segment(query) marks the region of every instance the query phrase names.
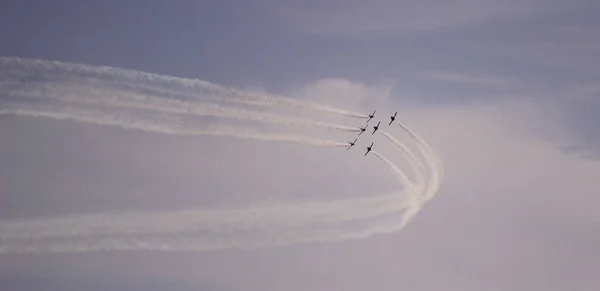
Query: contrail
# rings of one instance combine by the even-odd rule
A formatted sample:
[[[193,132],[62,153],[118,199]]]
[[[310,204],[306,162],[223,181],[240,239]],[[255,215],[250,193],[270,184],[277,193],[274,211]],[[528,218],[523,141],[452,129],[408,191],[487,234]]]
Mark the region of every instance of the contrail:
[[[439,171],[440,177],[443,177],[443,165],[440,158],[437,155],[430,145],[421,138],[413,131],[405,125],[402,123],[398,121],[393,121],[396,123],[401,127],[419,144],[423,147],[439,167],[440,173]]]
[[[133,129],[172,135],[193,136],[204,135],[223,136],[270,141],[282,141],[302,143],[312,145],[323,146],[344,147],[348,144],[340,142],[315,139],[302,136],[278,134],[269,134],[254,132],[247,129],[222,126],[208,126],[201,128],[187,127],[173,123],[161,122],[151,119],[138,117],[134,118],[124,116],[112,115],[109,113],[100,112],[78,108],[69,108],[53,109],[49,107],[37,109],[3,107],[0,111],[0,115],[9,114],[36,117],[42,117],[61,120],[66,119],[92,124],[117,126],[126,129]]]
[[[424,200],[430,200],[435,194],[439,188],[441,181],[443,177],[443,165],[441,161],[430,146],[422,139],[415,133],[403,124],[401,122],[395,121],[398,125],[404,129],[417,143],[421,152],[430,163],[430,166],[434,172],[433,179],[435,180],[430,184],[434,185],[434,188],[429,190],[425,195]]]
[[[366,237],[376,233],[383,233],[398,230],[406,224],[410,217],[406,214],[400,223],[387,221],[384,227],[372,225],[358,232],[355,228],[344,231],[338,226],[332,229],[324,229],[312,226],[305,230],[280,230],[277,226],[300,226],[312,223],[334,222],[361,219],[383,214],[400,212],[408,207],[405,201],[395,195],[358,200],[326,202],[307,206],[292,205],[287,208],[280,206],[267,209],[209,210],[161,215],[151,214],[99,215],[44,221],[4,223],[0,224],[2,244],[0,248],[0,253],[73,252],[108,250],[204,251],[230,247],[251,248],[304,242],[325,241]],[[256,237],[240,236],[230,236],[226,234],[238,230],[253,230],[259,233]],[[386,162],[403,181],[408,180],[399,169],[379,154],[374,152],[382,161]],[[213,235],[200,238],[185,238],[186,233],[207,231]],[[178,234],[178,238],[164,237],[169,234]],[[143,235],[157,235],[160,237],[147,237]],[[83,113],[75,110],[75,116]],[[378,219],[374,225],[383,223]],[[268,227],[277,227],[269,232]]]
[[[0,69],[10,70],[13,75],[26,75],[32,71],[38,73],[49,73],[55,76],[61,75],[92,78],[98,78],[121,82],[142,82],[159,87],[186,89],[200,94],[218,98],[222,101],[244,103],[252,105],[261,105],[266,106],[270,105],[285,106],[298,109],[309,109],[327,113],[350,117],[365,118],[364,114],[356,113],[334,108],[305,100],[301,101],[290,98],[270,94],[252,93],[225,87],[199,80],[165,76],[132,70],[104,66],[97,67],[79,64],[11,57],[0,57]]]
[[[396,213],[408,208],[408,204],[397,195],[300,205],[280,206],[270,208],[221,210],[186,211],[172,213],[156,214],[92,215],[43,221],[30,221],[6,223],[0,224],[1,253],[58,252],[76,252],[106,250],[178,250],[201,251],[228,247],[249,248],[314,241],[325,241],[365,237],[377,233],[389,232],[398,229],[398,223],[378,228],[370,227],[362,231],[350,230],[342,231],[337,228],[324,231],[313,227],[303,232],[275,229],[269,233],[265,228],[281,226],[296,227],[312,223],[340,222],[367,218],[388,213]],[[212,236],[193,239],[172,239],[164,236],[168,234],[175,234],[184,236],[189,232],[208,231]],[[262,235],[255,238],[233,237],[222,235],[238,230],[254,230]],[[396,171],[396,175],[403,176],[402,172],[380,155],[374,153]],[[145,237],[139,235],[157,235],[161,237]],[[75,111],[75,115],[83,112]],[[268,235],[263,235],[266,230]],[[33,247],[30,240],[34,241]]]
[[[225,248],[254,249],[269,246],[279,246],[302,243],[336,241],[369,237],[375,234],[390,233],[400,231],[414,215],[415,211],[410,209],[400,218],[398,213],[391,217],[379,218],[367,224],[358,224],[354,221],[327,226],[313,225],[305,227],[286,229],[273,228],[264,230],[250,231],[234,236],[223,235],[217,236],[199,236],[193,233],[174,236],[168,234],[151,236],[129,235],[108,236],[100,237],[90,236],[71,239],[14,240],[0,245],[0,254],[29,253],[76,253],[96,251],[108,251],[112,250],[125,251],[178,251],[199,252],[212,251]]]
[[[42,239],[46,238],[61,239],[83,237],[96,237],[122,235],[147,235],[186,234],[201,232],[208,232],[215,235],[225,235],[235,231],[259,231],[264,228],[271,227],[297,227],[317,223],[338,223],[346,221],[353,221],[371,218],[391,213],[397,213],[408,207],[406,200],[396,193],[391,193],[374,197],[284,205],[235,209],[205,209],[162,212],[149,212],[107,213],[93,214],[71,217],[29,221],[8,222],[0,222],[0,241],[20,241],[30,239]]]
[[[78,108],[71,108],[67,107],[55,108],[51,106],[39,106],[32,108],[26,108],[29,106],[12,106],[8,104],[0,112],[0,114],[10,114],[49,118],[56,119],[70,119],[82,122],[103,125],[110,125],[117,126],[129,129],[135,129],[147,131],[178,135],[222,135],[246,138],[267,140],[300,142],[312,145],[325,146],[346,146],[346,143],[342,143],[331,141],[326,141],[291,135],[262,134],[232,127],[214,126],[209,126],[202,129],[181,127],[175,124],[171,124],[164,121],[157,121],[153,119],[146,119],[139,117],[133,118],[121,115],[112,115],[108,113]],[[366,203],[366,201],[361,201],[361,203]]]
[[[100,92],[96,90],[91,90],[85,91],[80,94],[68,91],[64,92],[59,91],[51,99],[64,101],[68,101],[80,103],[84,102],[142,109],[148,109],[165,112],[173,113],[190,114],[200,116],[210,116],[253,121],[304,128],[318,128],[322,129],[352,132],[357,132],[361,130],[354,127],[348,127],[340,125],[316,122],[308,120],[287,117],[274,114],[254,112],[241,109],[224,107],[220,105],[176,100],[162,100],[158,98],[136,94]],[[21,92],[27,97],[32,97],[47,98],[51,96],[50,92],[45,90],[25,90]],[[17,94],[20,92],[16,91],[11,94]]]
[[[400,230],[414,217],[421,207],[419,194],[410,180],[399,168],[374,150],[375,155],[390,167],[403,186],[409,201],[397,194],[347,200],[252,208],[201,210],[149,213],[100,214],[47,220],[6,222],[0,222],[0,253],[55,252],[74,252],[100,250],[176,250],[201,251],[232,247],[251,248],[304,242],[325,241],[367,237],[376,233],[386,233]],[[0,80],[7,75],[14,80],[42,75],[57,77],[97,78],[117,82],[142,82],[162,90],[188,90],[196,93],[220,96],[221,101],[228,101],[224,96],[240,99],[240,103],[255,105],[251,102],[308,109],[353,117],[366,116],[317,104],[267,94],[247,93],[196,80],[168,77],[122,69],[0,57]],[[174,135],[219,135],[273,141],[288,141],[320,146],[348,146],[344,143],[314,139],[302,136],[263,133],[233,127],[185,125],[178,121],[146,117],[127,110],[118,115],[114,110],[104,111],[74,107],[65,107],[67,103],[57,105],[31,104],[22,106],[7,103],[0,106],[0,114],[12,114],[71,120]],[[19,91],[21,87],[2,84],[2,89],[14,94],[27,93],[27,97],[54,94],[54,100],[92,103],[100,105],[151,110],[168,113],[234,118],[295,126],[354,131],[358,129],[236,109],[193,101],[182,101],[129,94],[120,92],[107,96],[92,90],[83,90],[83,97],[77,98],[73,93],[37,91],[35,86]],[[424,167],[411,152],[406,151],[415,173]],[[85,93],[102,97],[99,102],[91,102]],[[439,178],[434,189],[429,189],[426,198],[431,198],[439,186]],[[397,216],[403,212],[402,219],[391,219],[392,215]],[[412,138],[418,141],[416,135],[411,134]],[[430,158],[433,151],[428,148]]]
[[[381,130],[380,133],[382,134],[389,140],[398,148],[400,149],[402,154],[405,158],[411,164],[412,168],[415,173],[415,179],[417,180],[416,184],[419,185],[416,188],[417,193],[420,193],[424,190],[420,188],[427,186],[425,178],[426,170],[424,166],[420,160],[415,155],[411,150],[395,138],[385,131]]]
[[[413,131],[405,125],[399,121],[395,121],[398,125],[404,129],[414,140],[426,150],[433,162],[437,165],[436,170],[437,168],[437,175],[440,181],[443,177],[443,164],[441,160],[437,155],[435,152],[427,142],[421,138]]]
[[[400,182],[405,188],[406,193],[413,201],[412,206],[416,205],[420,205],[419,199],[417,197],[415,192],[416,190],[406,175],[394,164],[387,159],[376,151],[372,151],[375,156],[376,156],[386,164],[389,166],[393,174],[397,177]]]

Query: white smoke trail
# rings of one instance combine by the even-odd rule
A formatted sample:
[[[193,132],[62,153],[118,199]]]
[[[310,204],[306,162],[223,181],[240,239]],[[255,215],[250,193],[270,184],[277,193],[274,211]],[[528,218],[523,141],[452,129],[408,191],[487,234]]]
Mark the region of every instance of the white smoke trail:
[[[443,164],[440,159],[430,145],[421,138],[413,131],[405,125],[399,121],[395,121],[398,125],[404,129],[413,139],[425,149],[431,158],[439,166],[438,170],[439,170],[438,174],[442,177],[443,177]]]
[[[269,235],[264,234],[264,228],[276,226],[300,226],[311,223],[338,222],[367,218],[388,213],[398,213],[408,206],[397,194],[379,197],[301,205],[280,206],[264,209],[212,210],[179,212],[162,214],[149,214],[101,215],[41,221],[0,223],[1,253],[58,252],[76,252],[106,250],[175,250],[204,251],[227,247],[250,248],[313,241],[325,241],[364,237],[377,233],[388,232],[398,229],[397,223],[387,227],[376,228],[372,226],[360,232],[353,230],[342,231],[338,229],[326,230],[315,228],[302,232],[275,230]],[[176,239],[172,241],[163,235],[172,234],[185,235],[185,233],[198,231],[210,231],[212,236],[188,240]],[[222,238],[217,234],[232,232],[236,230],[255,230],[262,234],[257,238],[228,237]],[[402,172],[377,153],[375,153],[401,176]],[[138,236],[149,234],[161,235],[156,238]],[[67,241],[55,239],[65,237]],[[32,246],[31,241],[37,242]]]
[[[78,108],[43,106],[38,105],[34,107],[30,105],[21,106],[12,104],[5,104],[0,114],[13,114],[20,115],[44,117],[56,119],[70,119],[82,122],[104,125],[112,125],[130,129],[138,129],[146,131],[180,135],[225,135],[246,138],[281,141],[290,141],[322,146],[346,146],[346,144],[337,142],[312,139],[300,136],[287,135],[262,134],[234,128],[219,126],[210,126],[202,129],[194,128],[188,128],[153,119],[145,119],[141,117],[132,118],[127,116],[113,115],[109,112],[108,113]],[[388,203],[378,204],[378,208]],[[85,219],[78,218],[77,221],[85,221]],[[367,205],[366,201],[361,201],[362,204]],[[331,211],[333,207],[327,207]],[[45,223],[45,227],[50,226]]]
[[[156,213],[135,212],[102,214],[94,214],[71,217],[29,221],[6,222],[0,223],[0,240],[21,241],[25,239],[60,238],[125,235],[156,235],[193,233],[202,231],[214,234],[226,234],[235,231],[259,231],[264,228],[273,227],[296,227],[313,223],[336,223],[370,218],[391,213],[399,213],[409,205],[399,194],[395,193],[372,197],[330,201],[236,209],[205,209],[176,211]]]
[[[309,109],[332,114],[340,115],[348,117],[365,118],[364,114],[356,113],[334,108],[316,103],[305,101],[300,101],[290,98],[270,94],[252,93],[213,84],[200,80],[158,75],[144,72],[104,66],[97,67],[79,64],[10,57],[0,57],[0,69],[10,70],[13,75],[22,74],[27,74],[29,70],[39,74],[44,72],[50,73],[56,76],[60,74],[69,76],[101,78],[118,81],[139,82],[145,82],[158,87],[187,89],[200,94],[219,98],[219,100],[227,102],[238,102],[253,105],[261,105],[265,106],[270,105],[285,106],[298,109]]]
[[[427,186],[425,177],[426,173],[426,169],[420,159],[407,147],[395,138],[388,133],[382,130],[378,131],[385,136],[389,140],[398,148],[400,149],[401,153],[405,158],[405,159],[409,161],[414,172],[417,186],[415,186],[416,192],[421,194],[424,190],[423,188]]]
[[[18,106],[4,105],[4,108],[0,109],[0,115],[9,114],[36,117],[42,117],[61,120],[66,119],[92,124],[117,126],[126,129],[133,129],[172,135],[193,136],[204,135],[223,136],[270,141],[282,141],[303,143],[311,145],[323,146],[344,147],[348,145],[346,143],[315,139],[302,136],[278,134],[268,134],[250,131],[246,128],[240,128],[214,125],[202,127],[191,127],[165,121],[158,121],[151,119],[139,117],[133,118],[121,115],[112,115],[108,112],[103,112],[78,108],[71,108],[67,107],[59,108],[53,108],[49,106],[40,106],[31,109],[31,105],[27,106]]]
[[[195,102],[191,101],[169,100],[162,100],[155,97],[145,96],[137,94],[101,91],[99,90],[86,90],[79,93],[66,90],[61,90],[53,94],[51,90],[45,90],[35,89],[31,90],[12,91],[11,94],[23,94],[28,97],[50,98],[54,100],[77,102],[78,103],[86,102],[114,106],[127,107],[141,109],[149,109],[159,111],[172,113],[191,114],[199,116],[210,116],[252,121],[297,127],[302,128],[310,128],[354,132],[361,131],[358,128],[326,123],[317,122],[261,112],[262,113],[235,108],[224,107],[219,105]]]
[[[420,203],[416,193],[415,192],[416,190],[406,175],[394,164],[387,159],[382,155],[376,151],[372,151],[374,155],[384,162],[385,164],[389,166],[393,174],[397,177],[400,182],[404,187],[407,196],[410,197],[413,202],[410,206],[420,205]]]
[[[127,249],[204,250],[227,247],[255,247],[309,241],[321,241],[365,237],[378,233],[394,231],[402,228],[420,209],[414,186],[402,171],[378,153],[373,153],[388,165],[404,186],[408,196],[414,201],[409,204],[398,195],[366,198],[362,200],[335,201],[318,203],[308,206],[290,205],[286,207],[280,206],[264,209],[206,210],[165,215],[147,214],[104,215],[69,218],[49,221],[0,223],[0,252],[39,251],[52,251],[67,252],[75,250]],[[201,134],[230,135],[239,137],[269,140],[294,141],[317,145],[344,146],[348,144],[310,139],[296,136],[263,134],[245,131],[208,128],[185,127],[180,124],[128,116],[121,116],[78,109],[55,108],[49,107],[45,111],[38,108],[13,108],[5,106],[0,113],[6,113],[55,118],[66,118],[81,121],[170,134],[195,135]],[[119,75],[123,70],[111,68],[97,68],[85,66],[75,68],[71,65],[53,62],[27,63],[0,58],[0,73],[6,64],[23,68],[46,70],[52,73],[83,75],[115,79],[132,77],[135,82],[138,75]],[[315,228],[310,224],[326,222],[339,223],[363,219],[400,212],[410,206],[401,222],[378,219],[371,225],[360,231],[353,227],[348,230]],[[179,113],[194,111],[205,112],[215,109],[196,103],[187,107],[146,98],[147,107],[137,107],[140,103],[135,101],[134,108],[159,110],[164,112]],[[142,81],[167,87],[181,87],[196,90],[211,88],[209,83],[197,81],[190,87],[176,78],[147,74],[155,77],[142,76]],[[264,102],[274,105],[296,106],[324,111],[293,99],[293,104],[271,95],[259,95],[263,97],[246,99]],[[214,235],[192,241],[183,239],[172,241],[166,234],[185,235],[190,232],[207,231]],[[225,234],[238,230],[255,231],[261,234],[256,237],[229,237]],[[252,95],[237,91],[220,91],[218,87],[215,91],[245,97]],[[309,230],[295,229],[282,231],[278,226],[302,227],[309,225]],[[21,244],[32,238],[41,240],[41,245]],[[346,111],[334,109],[328,112],[341,114]],[[162,236],[157,238],[144,237],[149,234]],[[54,241],[58,237],[69,241]],[[111,102],[104,105],[118,105]],[[199,85],[208,84],[208,88]],[[89,241],[81,238],[90,237]],[[167,111],[175,109],[180,111]]]
[[[272,229],[246,233],[239,236],[205,236],[199,237],[193,234],[173,236],[165,235],[154,236],[120,235],[113,237],[84,237],[73,240],[37,240],[13,241],[0,245],[0,254],[23,253],[73,253],[116,250],[123,251],[182,251],[199,252],[210,251],[227,248],[254,249],[269,246],[280,246],[301,243],[334,241],[365,238],[376,234],[391,233],[399,231],[406,225],[416,212],[410,210],[399,219],[395,216],[376,220],[364,226],[358,225],[354,223],[338,224],[328,227],[312,226],[304,228],[280,229]]]
[[[423,198],[426,201],[431,199],[435,194],[438,190],[441,182],[443,178],[443,165],[440,159],[429,145],[415,133],[406,126],[400,122],[396,121],[396,123],[401,127],[409,134],[411,138],[416,141],[419,148],[422,153],[428,161],[432,170],[434,173],[432,176],[433,180],[431,183],[434,187],[428,191]]]
[[[376,221],[375,225],[385,224],[385,227],[371,225],[360,232],[355,229],[343,231],[338,227],[331,229],[312,228],[304,231],[294,231],[277,229],[266,233],[264,228],[276,225],[299,226],[309,223],[338,222],[351,219],[362,219],[376,215],[400,212],[408,205],[395,194],[384,197],[328,202],[304,206],[292,205],[287,208],[279,206],[267,209],[214,210],[180,212],[169,215],[143,214],[126,214],[121,217],[115,215],[78,217],[51,221],[0,223],[2,245],[0,247],[0,253],[19,253],[54,252],[65,253],[111,250],[205,251],[223,248],[251,248],[305,242],[325,241],[366,237],[376,233],[384,233],[401,229],[413,215],[406,214],[400,223]],[[163,237],[169,233],[183,235],[187,232],[203,231],[210,231],[213,235],[200,238],[186,239]],[[257,230],[261,234],[256,237],[222,237],[217,234],[240,230]],[[400,170],[378,153],[373,152],[393,169],[394,173],[404,181],[406,177]],[[160,237],[140,237],[140,235],[155,234]],[[68,241],[51,239],[64,236]],[[414,213],[414,205],[407,213]],[[34,244],[30,243],[33,238]]]

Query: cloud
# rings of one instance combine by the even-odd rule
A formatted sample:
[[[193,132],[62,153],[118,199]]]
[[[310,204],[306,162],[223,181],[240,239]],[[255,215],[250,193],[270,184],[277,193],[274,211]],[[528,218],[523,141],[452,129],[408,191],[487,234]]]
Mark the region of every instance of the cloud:
[[[275,18],[292,29],[313,34],[330,35],[347,35],[399,33],[420,30],[428,30],[449,27],[483,23],[487,21],[503,19],[520,16],[550,13],[569,4],[573,5],[573,2],[561,1],[542,1],[538,0],[518,1],[499,1],[495,0],[477,1],[470,0],[442,1],[433,0],[427,1],[411,1],[393,2],[380,0],[372,1],[355,0],[351,1],[328,0],[324,1],[278,1],[271,4],[271,10]]]
[[[294,97],[332,105],[333,106],[346,108],[366,114],[371,112],[377,106],[382,106],[384,102],[388,102],[395,85],[391,80],[383,80],[374,84],[355,82],[341,78],[325,78],[310,84],[287,90],[287,94]]]
[[[482,103],[458,104],[453,106],[422,108],[402,112],[402,120],[412,126],[430,142],[444,162],[446,173],[442,190],[416,220],[409,234],[400,239],[416,240],[413,247],[426,241],[432,241],[421,246],[433,251],[421,264],[432,273],[447,274],[445,269],[435,266],[440,263],[454,270],[444,284],[474,291],[481,285],[490,290],[500,290],[502,285],[500,277],[511,280],[521,278],[521,285],[512,289],[527,290],[541,288],[547,284],[554,287],[580,283],[581,288],[589,288],[597,282],[589,270],[598,267],[595,245],[600,241],[598,235],[586,235],[586,229],[597,229],[600,219],[595,209],[600,200],[596,194],[597,185],[594,173],[600,171],[600,165],[597,161],[565,154],[559,146],[572,141],[578,134],[571,128],[565,128],[563,121],[550,112],[557,111],[559,116],[566,113],[562,103],[551,105],[543,99],[512,99]],[[422,289],[435,289],[438,284],[422,284]],[[548,278],[553,276],[561,277],[560,282]],[[562,268],[565,264],[572,266],[573,270]],[[527,280],[520,277],[527,272]]]
[[[515,279],[520,278],[523,285],[515,289],[529,290],[548,285],[561,286],[577,285],[584,289],[595,285],[591,270],[599,267],[594,245],[600,243],[600,236],[587,234],[586,229],[596,229],[600,222],[595,205],[600,204],[600,199],[595,193],[598,186],[594,174],[600,171],[600,164],[592,157],[572,155],[564,152],[562,145],[576,143],[579,137],[578,130],[564,121],[571,113],[567,103],[530,96],[515,98],[440,106],[403,107],[402,100],[385,99],[380,101],[383,108],[399,108],[400,120],[411,126],[431,144],[444,162],[446,176],[441,192],[415,220],[413,225],[403,234],[399,235],[390,242],[414,241],[414,245],[403,246],[417,253],[412,257],[402,250],[390,251],[408,261],[418,262],[418,269],[427,269],[430,273],[443,274],[450,286],[461,286],[469,291],[483,285],[490,290],[501,290],[502,283],[498,276]],[[408,266],[398,263],[382,263],[381,268],[392,268],[401,274],[412,274]],[[440,285],[422,282],[415,290],[436,289]],[[560,282],[552,280],[547,276],[561,277]],[[562,268],[566,264],[575,268],[570,271]],[[424,258],[425,248],[433,252]],[[528,273],[528,280],[521,277],[522,273]],[[366,254],[361,260],[370,261]],[[359,274],[346,274],[351,277]],[[442,240],[443,250],[439,247]]]

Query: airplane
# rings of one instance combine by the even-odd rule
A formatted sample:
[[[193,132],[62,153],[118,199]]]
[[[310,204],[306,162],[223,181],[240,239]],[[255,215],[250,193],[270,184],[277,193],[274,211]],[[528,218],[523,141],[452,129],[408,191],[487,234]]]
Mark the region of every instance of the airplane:
[[[364,128],[360,127],[358,128],[361,130],[359,134],[358,135],[362,134],[365,130],[366,131],[367,126],[366,124]]]
[[[372,134],[372,135],[377,131],[380,124],[380,122],[378,122],[377,126],[374,126],[374,130]]]
[[[349,147],[348,145],[347,151],[349,149],[353,146],[354,146],[357,140],[356,138],[353,142],[349,142]]]
[[[391,119],[390,123],[388,124],[391,125],[392,123],[392,121],[393,123],[397,114],[397,113],[396,111],[394,115],[390,117]]]
[[[368,147],[367,148],[367,152],[365,153],[365,157],[371,150],[373,145],[373,141],[372,144]]]
[[[368,118],[367,123],[375,116],[376,110],[370,115],[368,115],[369,119]]]

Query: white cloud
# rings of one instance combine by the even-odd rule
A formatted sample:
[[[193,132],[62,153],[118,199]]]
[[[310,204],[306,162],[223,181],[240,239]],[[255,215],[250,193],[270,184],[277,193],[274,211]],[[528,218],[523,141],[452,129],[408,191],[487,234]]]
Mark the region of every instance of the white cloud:
[[[377,109],[374,107],[384,105],[380,104],[389,100],[391,92],[394,87],[394,83],[390,80],[386,80],[373,84],[359,83],[340,78],[328,78],[319,80],[311,84],[294,89],[289,90],[289,95],[304,99],[332,105],[332,106],[345,108],[363,113],[372,112],[372,108]]]
[[[398,260],[380,262],[382,269],[389,268],[409,276],[414,275],[403,262],[421,260],[419,269],[451,277],[451,281],[464,290],[478,290],[477,286],[485,286],[487,290],[500,290],[504,278],[519,279],[522,285],[511,290],[528,290],[546,286],[549,279],[555,287],[577,284],[583,289],[592,288],[597,282],[589,270],[600,267],[595,251],[580,246],[600,244],[600,237],[585,234],[588,228],[595,229],[600,222],[596,207],[600,202],[597,192],[597,174],[600,170],[600,162],[583,159],[564,153],[560,146],[571,142],[576,135],[564,125],[565,103],[529,98],[514,99],[441,107],[426,107],[405,109],[401,104],[391,100],[381,101],[382,107],[391,110],[399,109],[399,119],[412,127],[428,141],[440,155],[445,165],[446,173],[442,190],[405,233],[397,236],[394,242],[419,241],[408,247],[410,251],[390,251],[397,255]],[[435,283],[428,284],[422,282],[416,289],[439,288]],[[426,254],[428,249],[435,254],[421,258],[416,254],[412,257],[409,253]],[[570,264],[572,271],[562,269],[561,264]],[[459,263],[448,264],[454,258],[460,258]],[[561,279],[552,280],[548,274]],[[520,277],[524,273],[528,274],[527,279]],[[466,271],[453,271],[448,275],[449,269]]]

